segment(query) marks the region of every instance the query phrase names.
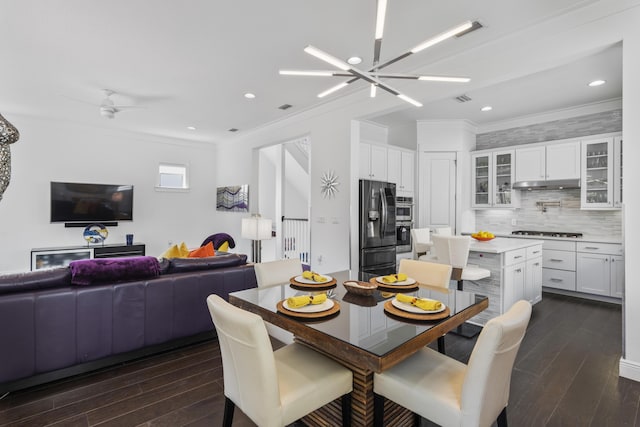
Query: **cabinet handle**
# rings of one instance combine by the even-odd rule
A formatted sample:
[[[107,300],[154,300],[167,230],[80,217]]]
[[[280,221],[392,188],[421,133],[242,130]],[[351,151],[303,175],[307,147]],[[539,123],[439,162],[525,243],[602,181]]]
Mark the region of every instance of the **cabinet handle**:
[[[536,266],[539,266],[541,264],[537,262],[532,265]]]
[[[614,258],[611,258],[611,261],[612,263],[616,261],[615,260]]]
[[[521,270],[523,269],[519,268],[514,271],[517,273],[519,273],[523,271]]]
[[[514,256],[514,259],[522,258],[522,256]]]
[[[550,261],[555,262],[563,262],[563,260],[561,259],[550,259]]]
[[[534,251],[531,253],[535,254],[540,253],[540,251]]]
[[[564,280],[556,278],[551,278],[550,281],[555,282],[561,282]]]
[[[600,249],[598,248],[600,247],[595,247],[587,246],[589,247],[585,247],[585,249],[596,250]]]

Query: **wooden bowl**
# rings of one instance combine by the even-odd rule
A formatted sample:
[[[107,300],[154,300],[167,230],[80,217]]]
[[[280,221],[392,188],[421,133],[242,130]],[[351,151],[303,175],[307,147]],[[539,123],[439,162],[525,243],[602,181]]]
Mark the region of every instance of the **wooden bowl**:
[[[359,295],[367,296],[372,295],[377,288],[377,285],[367,282],[352,280],[348,280],[343,283],[343,285],[347,290],[349,292]]]

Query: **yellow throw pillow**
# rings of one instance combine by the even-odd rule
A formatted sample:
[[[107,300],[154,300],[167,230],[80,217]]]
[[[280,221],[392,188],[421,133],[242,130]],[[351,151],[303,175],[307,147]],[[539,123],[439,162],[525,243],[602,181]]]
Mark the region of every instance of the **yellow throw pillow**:
[[[225,241],[217,250],[217,251],[222,252],[227,252],[229,248],[229,244],[228,241]]]
[[[168,258],[166,259],[172,258],[176,258],[180,257],[180,251],[177,244],[176,246],[175,244],[170,247],[164,252],[159,256],[162,258]]]
[[[190,252],[187,246],[184,241],[180,244],[179,248],[180,254],[179,258],[186,258],[189,256],[189,252]]]
[[[189,254],[189,250],[183,241],[179,246],[175,244],[168,248],[164,253],[160,255],[160,258],[187,258]]]

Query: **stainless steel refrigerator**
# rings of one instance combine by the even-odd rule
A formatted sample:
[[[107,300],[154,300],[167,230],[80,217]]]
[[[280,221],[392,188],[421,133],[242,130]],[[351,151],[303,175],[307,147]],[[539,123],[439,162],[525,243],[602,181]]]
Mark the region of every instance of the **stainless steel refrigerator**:
[[[393,183],[365,180],[359,180],[359,227],[360,241],[359,245],[360,253],[359,270],[363,278],[396,273],[396,187]]]

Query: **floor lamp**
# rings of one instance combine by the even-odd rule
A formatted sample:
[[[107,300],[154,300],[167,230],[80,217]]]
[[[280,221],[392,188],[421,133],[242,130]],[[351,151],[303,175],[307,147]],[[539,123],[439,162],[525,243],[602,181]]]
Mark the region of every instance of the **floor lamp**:
[[[252,257],[254,263],[261,263],[261,240],[272,238],[272,220],[263,218],[258,214],[253,214],[251,217],[242,219],[242,223],[241,234],[242,238],[248,239],[252,240]]]

